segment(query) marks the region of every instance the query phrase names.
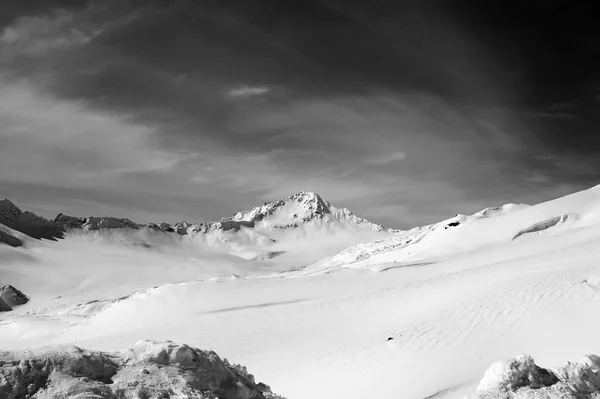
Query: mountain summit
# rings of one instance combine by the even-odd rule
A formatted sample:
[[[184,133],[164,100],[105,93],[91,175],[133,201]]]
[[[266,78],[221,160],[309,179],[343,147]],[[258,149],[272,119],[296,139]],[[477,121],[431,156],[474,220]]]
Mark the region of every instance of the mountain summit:
[[[248,222],[254,225],[260,222],[264,227],[283,228],[292,228],[297,227],[301,224],[315,221],[319,221],[327,223],[346,222],[367,227],[376,231],[382,231],[387,229],[384,226],[372,223],[367,220],[354,215],[351,211],[346,208],[337,208],[317,194],[309,191],[302,191],[275,202],[267,202],[263,205],[249,210],[236,213],[230,220],[240,222]]]

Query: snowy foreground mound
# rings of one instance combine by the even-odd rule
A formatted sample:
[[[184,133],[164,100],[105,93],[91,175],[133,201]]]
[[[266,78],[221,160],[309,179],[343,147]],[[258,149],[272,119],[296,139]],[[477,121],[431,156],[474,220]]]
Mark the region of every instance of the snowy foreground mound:
[[[249,399],[284,399],[272,393],[267,385],[255,382],[253,376],[247,372],[245,367],[230,364],[226,359],[222,359],[215,353],[169,342],[139,341],[131,349],[114,353],[84,350],[74,346],[56,348],[44,351],[0,352],[0,397],[9,399],[30,397],[41,398],[98,398],[113,399],[138,398]]]
[[[552,370],[545,369],[536,365],[532,357],[527,355],[522,355],[515,358],[493,364],[486,372],[477,389],[477,394],[472,398],[483,399],[574,399],[600,398],[600,357],[595,355],[587,355],[578,362],[573,363],[569,362],[565,366]]]

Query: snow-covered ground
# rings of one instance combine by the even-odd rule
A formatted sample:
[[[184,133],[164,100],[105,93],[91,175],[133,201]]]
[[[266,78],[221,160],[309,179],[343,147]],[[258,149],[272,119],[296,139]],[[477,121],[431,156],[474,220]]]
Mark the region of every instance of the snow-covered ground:
[[[377,228],[355,229],[347,216],[330,217],[331,222],[310,219],[285,233],[267,228],[269,220],[285,225],[288,220],[279,213],[249,230],[242,229],[244,241],[256,234],[277,240],[270,250],[286,252],[272,258],[244,256],[227,251],[206,251],[205,236],[176,236],[149,230],[73,231],[57,242],[31,239],[3,226],[4,231],[25,241],[23,247],[0,246],[0,285],[11,284],[30,297],[30,302],[0,315],[0,349],[9,350],[68,343],[89,349],[112,351],[130,347],[139,340],[169,340],[216,351],[220,355],[248,367],[259,380],[266,381],[275,391],[291,399],[348,398],[461,398],[474,393],[487,368],[494,362],[524,353],[531,354],[542,368],[559,365],[589,353],[600,353],[598,338],[600,332],[600,186],[536,206],[511,205],[458,216],[433,225],[402,232],[383,231]],[[254,238],[240,246],[246,254],[261,248]],[[250,213],[241,213],[232,220],[248,220]],[[234,243],[242,236],[226,232]]]

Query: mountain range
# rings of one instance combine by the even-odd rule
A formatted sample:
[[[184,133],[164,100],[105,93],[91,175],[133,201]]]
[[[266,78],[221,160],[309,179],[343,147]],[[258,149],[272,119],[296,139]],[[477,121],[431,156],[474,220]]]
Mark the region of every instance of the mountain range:
[[[140,224],[125,218],[105,217],[75,217],[60,213],[54,220],[48,220],[31,212],[21,210],[8,199],[0,200],[0,242],[15,247],[36,243],[30,239],[60,240],[75,235],[91,235],[100,240],[150,249],[185,250],[187,254],[202,253],[216,253],[230,255],[247,260],[269,260],[277,257],[279,263],[294,270],[301,266],[307,274],[320,273],[341,268],[384,268],[402,265],[439,254],[447,254],[500,242],[508,242],[522,236],[580,220],[575,208],[564,211],[557,209],[556,204],[573,202],[563,198],[585,198],[599,190],[595,188],[532,207],[522,204],[507,204],[482,210],[471,215],[458,214],[440,222],[407,230],[391,229],[359,217],[346,208],[338,208],[315,193],[303,191],[274,202],[267,202],[262,205],[213,222],[194,223],[184,222],[170,224],[165,222]],[[490,231],[484,235],[477,234],[483,228]]]
[[[246,259],[268,259],[289,252],[284,242],[288,243],[316,239],[328,243],[328,247],[336,250],[366,240],[387,237],[399,231],[369,221],[356,215],[346,208],[337,208],[317,194],[303,191],[274,202],[267,202],[262,205],[213,222],[192,223],[184,221],[179,223],[137,223],[125,218],[91,216],[87,217],[72,216],[60,213],[51,221],[28,211],[23,211],[8,199],[0,199],[0,242],[15,247],[26,245],[28,238],[52,240],[63,239],[71,234],[90,234],[109,235],[119,231],[121,241],[128,241],[147,248],[157,245],[157,234],[172,235],[177,244],[186,243],[188,248],[193,244],[199,249],[230,253]],[[337,245],[330,245],[337,238],[342,238]]]

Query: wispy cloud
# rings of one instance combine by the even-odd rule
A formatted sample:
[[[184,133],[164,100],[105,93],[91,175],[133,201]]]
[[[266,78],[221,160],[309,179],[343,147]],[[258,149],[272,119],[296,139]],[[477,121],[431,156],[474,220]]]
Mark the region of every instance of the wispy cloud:
[[[306,35],[302,6],[289,13],[289,6],[270,1],[269,13],[255,12],[254,7],[230,8],[228,1],[216,8],[204,2],[154,2],[139,8],[134,2],[94,1],[75,9],[33,14],[15,19],[0,31],[0,189],[7,188],[42,205],[64,204],[63,210],[92,212],[103,203],[132,218],[151,217],[153,212],[194,220],[217,219],[239,209],[305,189],[315,191],[337,204],[390,225],[409,227],[414,223],[432,222],[458,212],[471,213],[500,201],[526,201],[518,196],[531,188],[541,198],[553,185],[592,172],[568,165],[575,157],[566,156],[562,167],[549,160],[531,158],[549,137],[537,137],[522,120],[559,125],[559,121],[523,117],[526,110],[497,106],[513,99],[509,86],[497,83],[508,69],[493,61],[485,50],[442,18],[407,18],[404,25],[363,8],[361,1],[341,7],[362,18],[340,18],[328,2],[314,4],[314,11],[324,16],[314,21],[315,35]],[[534,109],[555,115],[577,113],[567,102]],[[349,29],[361,33],[360,41],[345,41]],[[416,47],[407,37],[422,37],[425,45]],[[405,15],[403,5],[398,2],[397,15]],[[281,24],[272,25],[272,16],[277,15]]]
[[[382,154],[376,157],[369,158],[364,161],[365,164],[376,165],[383,165],[399,161],[406,159],[407,155],[402,152],[391,152],[393,153]]]
[[[548,112],[539,111],[535,112],[530,112],[529,115],[534,117],[545,118],[554,118],[569,119],[573,119],[578,117],[574,114],[565,112]]]
[[[260,96],[265,94],[270,91],[269,87],[265,86],[241,86],[232,88],[227,91],[227,96],[235,98],[249,98],[255,96]]]
[[[4,178],[75,182],[82,184],[91,177],[105,177],[134,172],[156,172],[171,170],[179,163],[189,159],[194,155],[160,149],[151,143],[157,136],[156,127],[140,125],[129,122],[125,116],[90,109],[81,103],[61,100],[40,91],[26,82],[8,82],[0,77],[0,118],[3,127],[0,131],[0,163]]]
[[[65,49],[83,45],[87,43],[95,36],[101,33],[101,30],[92,30],[87,26],[75,27],[72,14],[65,11],[58,11],[48,16],[26,17],[19,18],[9,26],[5,27],[0,34],[0,43],[5,54],[8,52],[17,52],[21,55],[45,55],[57,50]]]

